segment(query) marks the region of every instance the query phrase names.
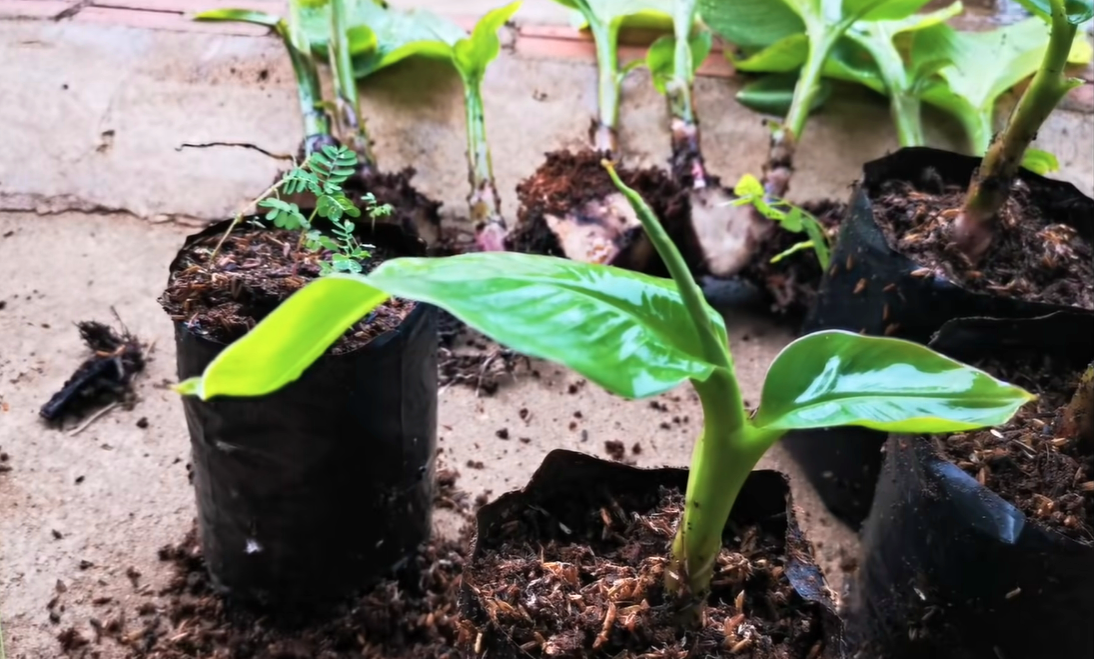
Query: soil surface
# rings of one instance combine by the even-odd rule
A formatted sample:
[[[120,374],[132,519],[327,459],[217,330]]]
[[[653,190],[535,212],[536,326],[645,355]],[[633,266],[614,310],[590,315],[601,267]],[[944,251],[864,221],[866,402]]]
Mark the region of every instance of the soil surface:
[[[514,251],[565,257],[558,238],[551,230],[544,219],[545,215],[564,216],[589,202],[606,198],[618,192],[601,162],[605,154],[588,149],[580,152],[557,151],[546,154],[546,161],[533,175],[519,184],[517,190],[520,206],[518,227],[510,236],[510,247]],[[669,173],[657,168],[635,170],[617,166],[617,172],[624,183],[638,192],[649,205],[673,239],[682,245],[689,232],[690,211],[686,191],[675,182]],[[646,269],[652,274],[667,274],[656,256]]]
[[[416,173],[413,168],[407,168],[397,172],[378,172],[350,179],[346,185],[347,194],[361,207],[361,194],[370,193],[374,195],[378,204],[389,204],[393,209],[391,215],[384,218],[385,222],[396,224],[405,231],[421,238],[431,247],[436,245],[441,235],[441,222],[439,212],[441,203],[428,198],[416,189],[410,182]]]
[[[225,241],[213,264],[209,260],[221,236],[213,235],[196,242],[182,253],[160,302],[173,321],[184,322],[191,331],[216,342],[229,343],[240,338],[290,296],[309,282],[320,276],[319,260],[330,256],[324,252],[311,252],[297,247],[300,233],[295,231],[250,228],[241,224]],[[360,348],[379,335],[397,328],[415,306],[413,302],[391,298],[347,331],[332,347],[333,354],[342,354]],[[370,259],[362,264],[366,272],[375,268],[388,256],[383,248],[375,248]]]
[[[488,612],[529,657],[610,657],[617,659],[735,656],[744,659],[802,659],[821,655],[822,629],[818,605],[803,601],[784,575],[785,539],[756,526],[739,528],[733,546],[725,546],[718,558],[711,596],[701,628],[684,633],[676,621],[676,605],[667,601],[663,587],[666,551],[671,543],[683,504],[682,493],[663,489],[643,501],[623,501],[588,514],[586,527],[570,529],[579,542],[545,542],[533,523],[511,521],[502,545],[476,561],[473,576]],[[474,643],[473,635],[461,638],[461,644]]]
[[[983,484],[1020,509],[1026,515],[1053,530],[1086,544],[1094,544],[1094,446],[1063,430],[1063,410],[1071,401],[1082,371],[1056,368],[1050,363],[1044,361],[1016,367],[983,366],[990,372],[1039,396],[1038,400],[1023,407],[1009,423],[996,429],[937,437],[934,442],[942,454]]]
[[[808,239],[806,235],[778,229],[763,245],[751,264],[740,275],[745,279],[751,281],[764,290],[771,298],[771,311],[777,314],[795,317],[804,316],[814,304],[823,274],[823,270],[814,250],[804,250],[787,256],[773,264],[770,260],[796,244]],[[830,250],[834,250],[839,225],[846,208],[846,203],[835,200],[822,200],[802,204],[801,208],[818,220],[828,230]]]
[[[1016,298],[1027,301],[1094,309],[1094,253],[1090,244],[1068,225],[1051,223],[1030,201],[1029,190],[1019,181],[1000,216],[992,246],[978,268],[973,268],[961,252],[953,246],[950,236],[954,219],[964,204],[965,189],[955,187],[920,190],[905,182],[890,182],[882,186],[881,193],[873,200],[876,220],[893,248],[969,290]]]

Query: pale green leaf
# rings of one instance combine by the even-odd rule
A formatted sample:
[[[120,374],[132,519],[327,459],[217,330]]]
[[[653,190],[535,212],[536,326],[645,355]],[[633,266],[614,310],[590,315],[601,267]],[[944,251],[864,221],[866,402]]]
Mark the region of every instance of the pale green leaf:
[[[665,94],[667,85],[674,75],[676,41],[672,35],[663,35],[653,42],[647,54],[645,64],[650,71],[652,82],[659,93]],[[696,72],[709,55],[713,46],[712,33],[704,28],[696,31],[690,40],[689,44],[692,54],[692,64],[691,79],[693,80]]]
[[[1074,25],[1079,25],[1094,17],[1094,4],[1089,0],[1064,0],[1063,5],[1068,21]],[[1053,2],[1049,0],[1018,0],[1019,4],[1036,16],[1047,22],[1051,20],[1052,6]]]
[[[578,29],[589,27],[594,23],[600,28],[618,29],[624,26],[660,30],[670,30],[672,25],[672,0],[554,0],[558,3],[574,10],[574,16],[571,22]]]
[[[781,117],[786,116],[791,104],[798,78],[797,73],[790,74],[771,74],[745,84],[737,93],[736,98],[741,104],[755,111]],[[822,78],[819,82],[819,89],[812,102],[811,112],[820,108],[832,94],[832,85]]]
[[[1055,155],[1047,151],[1033,148],[1028,148],[1023,155],[1022,167],[1028,170],[1043,176],[1055,171],[1059,171],[1060,166],[1059,162]]]
[[[435,304],[484,334],[518,352],[566,365],[609,391],[630,398],[641,398],[667,391],[689,379],[706,380],[714,367],[705,360],[696,330],[674,282],[616,268],[575,262],[565,259],[517,253],[490,252],[435,259],[398,259],[387,261],[364,280],[396,296]],[[725,341],[724,320],[708,307],[711,320]]]
[[[200,12],[194,15],[192,20],[199,21],[206,21],[241,22],[255,24],[277,29],[282,19],[278,16],[259,11],[240,9],[224,8]]]
[[[842,16],[851,17],[859,21],[890,21],[908,18],[920,10],[930,0],[842,0]]]
[[[730,43],[748,51],[765,48],[787,37],[805,32],[805,24],[797,8],[798,0],[699,0],[699,16],[717,34]]]
[[[740,71],[749,72],[784,73],[795,71],[801,67],[805,62],[809,52],[809,39],[805,33],[800,33],[787,36],[774,44],[760,51],[742,59],[731,58],[734,67]]]
[[[249,397],[269,394],[296,380],[350,327],[387,299],[387,294],[358,280],[324,277],[291,296],[243,337],[221,351],[200,376],[180,383],[177,388],[180,393],[197,396],[204,400],[219,396]]]
[[[453,63],[465,81],[481,80],[487,67],[500,54],[501,44],[496,32],[508,22],[521,5],[523,0],[518,0],[501,8],[490,11],[477,23],[471,35],[456,42],[453,48]]]
[[[848,426],[861,426],[881,431],[905,433],[947,433],[1003,424],[1023,405],[1035,398],[1030,393],[992,377],[984,372],[941,355],[917,343],[884,337],[871,337],[843,331],[824,331],[802,337],[785,348],[773,361],[764,383],[761,404],[754,420],[759,429],[785,430]]]

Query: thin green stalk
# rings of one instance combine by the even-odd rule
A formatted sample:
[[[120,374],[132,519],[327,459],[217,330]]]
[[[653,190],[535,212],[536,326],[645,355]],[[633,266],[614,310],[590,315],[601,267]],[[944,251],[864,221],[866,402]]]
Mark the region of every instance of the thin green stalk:
[[[619,73],[617,49],[618,43],[619,29],[617,25],[603,25],[596,18],[585,2],[581,2],[582,11],[588,23],[594,39],[598,64],[598,115],[592,133],[593,146],[598,152],[617,153],[617,129],[619,114],[621,79]]]
[[[700,147],[700,133],[692,99],[693,91],[694,65],[691,38],[697,0],[678,0],[674,5],[674,43],[673,76],[666,87],[671,118],[672,164],[673,172],[677,175],[685,174],[691,179],[693,188],[699,189],[707,187],[707,177]]]
[[[331,136],[331,125],[330,118],[320,105],[322,98],[321,86],[317,68],[306,36],[301,26],[299,0],[292,0],[289,4],[289,18],[287,22],[278,25],[277,29],[283,40],[289,55],[297,84],[298,98],[304,126],[304,156],[307,157]]]
[[[729,348],[710,320],[706,303],[679,251],[649,207],[638,194],[624,185],[609,162],[604,164],[615,185],[627,197],[676,284],[698,334],[704,355],[715,367],[707,381],[691,381],[700,397],[704,413],[704,430],[694,450],[682,517],[672,547],[672,560],[666,572],[666,587],[683,601],[685,615],[695,614],[708,591],[716,559],[722,544],[722,531],[743,485],[752,469],[777,438],[776,434],[757,431],[748,421]]]
[[[896,127],[899,141],[901,147],[910,147],[923,146],[925,142],[922,129],[921,112],[921,99],[913,94],[894,91],[890,92],[890,104],[891,114]]]
[[[995,220],[1009,197],[1014,180],[1020,168],[1025,152],[1036,137],[1039,129],[1066,94],[1082,82],[1066,77],[1065,70],[1071,48],[1078,27],[1068,20],[1063,0],[1051,0],[1052,7],[1050,40],[1041,65],[1029,86],[1023,94],[1003,131],[990,146],[978,170],[973,177],[963,209],[955,221],[955,242],[972,263],[978,263],[991,245]]]
[[[471,220],[475,226],[490,221],[505,223],[501,217],[500,201],[493,172],[491,154],[487,140],[486,129],[481,91],[481,80],[464,80],[468,148],[467,149],[469,180],[471,191],[468,198]]]
[[[359,166],[366,172],[374,170],[376,164],[367,130],[361,116],[358,89],[349,45],[347,9],[345,0],[331,0],[331,37],[329,41],[329,55],[335,98],[338,135],[347,146],[357,155]]]

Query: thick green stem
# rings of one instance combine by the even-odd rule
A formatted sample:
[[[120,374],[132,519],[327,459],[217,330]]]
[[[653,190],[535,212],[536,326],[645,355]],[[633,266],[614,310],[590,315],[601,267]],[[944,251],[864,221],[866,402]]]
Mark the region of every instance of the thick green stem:
[[[673,19],[675,45],[673,65],[673,76],[666,88],[671,118],[672,168],[674,175],[689,179],[693,188],[699,189],[707,187],[707,177],[700,147],[700,132],[692,101],[694,64],[691,40],[696,0],[677,0]]]
[[[301,26],[299,0],[294,0],[289,3],[289,17],[287,23],[280,23],[276,29],[284,42],[289,55],[297,85],[298,97],[304,128],[304,158],[308,157],[316,148],[329,141],[331,134],[331,125],[330,118],[320,105],[322,94],[319,75],[308,40]]]
[[[467,132],[467,151],[470,192],[468,199],[471,220],[476,227],[491,221],[504,225],[500,209],[500,201],[492,168],[491,155],[487,139],[483,105],[481,94],[481,81],[477,79],[464,79]]]
[[[666,572],[666,588],[678,597],[686,615],[695,614],[709,588],[715,562],[721,547],[722,532],[740,490],[752,469],[778,437],[772,433],[763,433],[753,428],[748,421],[728,345],[710,318],[709,309],[682,256],[650,208],[638,194],[623,184],[610,163],[604,163],[617,188],[628,198],[646,232],[676,284],[698,334],[704,355],[715,368],[705,381],[692,381],[703,403],[704,429],[694,451],[684,510],[672,548],[672,560]]]
[[[329,55],[335,98],[337,132],[340,139],[357,155],[359,167],[365,172],[373,171],[376,165],[369,137],[361,115],[358,91],[349,44],[346,0],[330,0],[331,34],[329,42]]]
[[[615,154],[617,150],[617,129],[619,113],[621,79],[619,73],[617,50],[619,27],[610,25],[604,26],[590,13],[585,14],[595,42],[598,66],[598,115],[593,127],[591,138],[595,151]]]
[[[899,141],[901,147],[908,147],[925,146],[925,141],[922,130],[921,111],[921,99],[913,94],[894,91],[891,91],[890,105],[892,117],[896,127]]]
[[[1082,81],[1071,80],[1064,74],[1077,26],[1068,21],[1063,0],[1052,0],[1051,33],[1048,47],[1040,67],[1019,101],[1002,133],[991,144],[978,170],[973,176],[964,206],[954,224],[954,241],[973,264],[978,263],[991,245],[995,220],[1008,199],[1025,153],[1045,121],[1065,95]]]

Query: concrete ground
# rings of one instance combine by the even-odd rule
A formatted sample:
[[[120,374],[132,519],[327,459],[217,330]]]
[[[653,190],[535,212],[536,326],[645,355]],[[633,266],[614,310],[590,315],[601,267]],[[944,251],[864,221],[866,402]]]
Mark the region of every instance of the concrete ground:
[[[175,378],[171,325],[157,303],[171,258],[192,226],[224,217],[271,181],[280,164],[251,151],[231,148],[181,149],[182,143],[249,142],[276,153],[293,152],[300,134],[290,69],[277,42],[254,31],[195,26],[184,19],[185,8],[218,3],[176,0],[115,0],[107,2],[0,0],[0,116],[5,148],[0,154],[0,447],[12,470],[0,472],[0,615],[9,659],[40,659],[60,655],[55,635],[70,624],[86,631],[92,617],[102,620],[131,605],[137,588],[157,588],[166,577],[155,550],[182,537],[194,517],[193,495],[187,481],[188,439],[177,396],[163,386]],[[493,496],[522,485],[549,449],[567,447],[604,455],[604,441],[641,442],[640,465],[686,465],[701,413],[686,389],[664,397],[669,413],[609,396],[591,386],[567,393],[577,376],[562,369],[539,365],[544,379],[518,378],[490,398],[456,386],[442,392],[440,418],[444,462],[462,472],[457,486],[474,495],[488,490]],[[504,54],[488,73],[484,92],[495,165],[507,215],[515,216],[515,184],[537,168],[543,151],[581,146],[595,98],[595,72],[588,48],[561,27],[566,19],[548,0],[529,0]],[[421,172],[415,181],[425,193],[443,201],[446,221],[460,221],[466,192],[462,98],[458,79],[441,65],[425,63],[396,68],[364,83],[365,110],[382,166],[393,169],[413,164]],[[113,307],[134,333],[155,346],[133,410],[116,409],[79,433],[46,429],[36,412],[85,355],[73,322],[91,319],[110,321]],[[813,119],[802,143],[791,197],[798,200],[845,195],[861,163],[896,147],[884,104],[866,94],[850,91]],[[732,101],[741,81],[712,65],[698,82],[696,95],[710,168],[728,181],[758,169],[765,155],[766,133],[759,117]],[[636,74],[626,83],[621,142],[628,160],[639,165],[664,164],[668,154],[665,107],[645,76]],[[1084,100],[1089,84],[1042,130],[1039,145],[1059,155],[1063,176],[1089,194],[1094,188],[1094,121]],[[778,447],[760,465],[790,472],[808,532],[837,591],[844,575],[839,565],[856,552],[854,535],[828,515]],[[755,403],[765,366],[792,335],[766,320],[733,316],[728,321],[746,398]],[[932,113],[927,122],[932,145],[952,146],[952,128]],[[459,3],[472,16],[495,3]],[[691,420],[665,431],[659,425],[675,416]],[[501,427],[530,443],[495,437]],[[131,567],[142,573],[136,587],[125,574]],[[525,423],[516,412],[525,407],[535,412]],[[103,659],[121,655],[104,644]]]

